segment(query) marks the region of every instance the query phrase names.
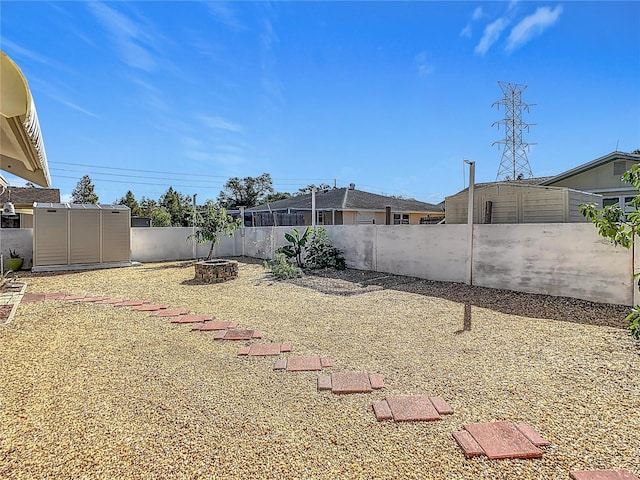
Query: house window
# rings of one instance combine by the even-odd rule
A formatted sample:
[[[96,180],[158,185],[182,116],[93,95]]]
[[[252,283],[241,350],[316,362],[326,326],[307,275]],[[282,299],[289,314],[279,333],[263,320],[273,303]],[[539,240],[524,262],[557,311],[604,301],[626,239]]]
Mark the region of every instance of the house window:
[[[405,224],[409,225],[409,214],[394,214],[394,219],[393,223],[394,225]]]
[[[619,205],[619,198],[617,197],[613,197],[611,198],[604,198],[603,201],[603,207],[605,207],[613,205]]]
[[[613,165],[614,175],[615,176],[623,175],[627,169],[626,166],[626,161],[615,161]]]
[[[636,210],[632,203],[631,203],[635,197],[629,196],[628,196],[624,198],[624,206],[623,210],[626,212],[632,212]]]
[[[317,211],[317,224],[324,224],[324,212],[322,211]]]

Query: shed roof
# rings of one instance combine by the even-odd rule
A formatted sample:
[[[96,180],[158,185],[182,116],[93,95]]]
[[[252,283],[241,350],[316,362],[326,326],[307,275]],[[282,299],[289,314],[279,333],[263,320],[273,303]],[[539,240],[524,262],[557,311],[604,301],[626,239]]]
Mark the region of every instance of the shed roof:
[[[382,211],[388,206],[398,212],[441,212],[442,208],[433,204],[412,199],[403,199],[381,195],[345,187],[316,192],[316,210],[369,210]],[[290,198],[276,201],[271,203],[248,208],[246,212],[258,212],[290,209],[297,210],[312,210],[312,194],[295,195]]]
[[[586,163],[574,168],[561,173],[553,177],[549,177],[540,183],[542,185],[549,185],[600,166],[615,160],[627,160],[640,162],[640,155],[616,151],[615,151],[608,154]]]
[[[126,205],[116,204],[86,204],[66,203],[44,202],[41,203],[34,203],[33,208],[36,209],[73,209],[96,210],[102,209],[103,210],[130,210]]]

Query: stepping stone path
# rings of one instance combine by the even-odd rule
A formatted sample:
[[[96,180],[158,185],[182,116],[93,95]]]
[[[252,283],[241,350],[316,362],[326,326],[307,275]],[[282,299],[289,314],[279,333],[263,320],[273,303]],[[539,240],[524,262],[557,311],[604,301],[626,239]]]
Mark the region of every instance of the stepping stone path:
[[[279,360],[274,364],[273,370],[285,370],[290,372],[299,371],[318,371],[324,368],[333,366],[333,362],[330,358],[315,356],[294,356]]]
[[[125,299],[120,299],[109,298],[95,302],[97,304],[102,304],[111,305],[121,303],[125,301]]]
[[[130,307],[141,306],[141,305],[150,303],[150,301],[148,300],[128,300],[113,304],[113,306],[120,307]]]
[[[250,346],[241,347],[238,351],[237,356],[269,356],[278,355],[282,353],[291,351],[291,344],[287,343],[269,343],[267,344],[254,344]]]
[[[174,317],[186,315],[190,312],[189,311],[188,309],[167,309],[169,308],[151,313],[151,316],[164,317]]]
[[[431,397],[423,395],[400,395],[396,396],[388,396],[383,400],[373,404],[374,413],[378,421],[389,420],[393,420],[397,422],[406,421],[431,421],[440,420],[442,414],[453,414],[453,409],[440,397]]]
[[[80,302],[89,302],[87,303],[102,301],[108,298],[104,297],[90,296],[86,296],[83,298],[78,299],[75,301]]]
[[[208,321],[203,323],[194,325],[191,331],[216,331],[223,330],[232,329],[236,328],[238,324],[236,322],[220,321]]]
[[[214,315],[186,315],[182,316],[176,317],[171,320],[171,323],[200,323],[209,321],[214,319]]]
[[[334,374],[318,377],[317,384],[318,391],[325,391],[330,390],[335,394],[369,393],[376,389],[380,389],[384,388],[384,382],[381,375],[370,375],[366,373],[332,373]]]
[[[155,311],[164,310],[168,308],[170,306],[166,305],[162,305],[144,304],[145,305],[136,306],[132,308],[132,310],[139,311],[151,311],[151,312]]]
[[[232,329],[224,331],[218,331],[214,336],[214,340],[228,340],[233,341],[246,340],[257,339],[262,337],[262,332],[255,330],[243,330]]]
[[[617,471],[613,470],[576,471],[572,472],[569,475],[572,480],[640,480],[640,478],[625,469],[622,469]]]
[[[479,423],[464,425],[462,431],[453,432],[453,436],[468,457],[484,455],[491,459],[522,458],[538,458],[542,456],[543,452],[539,447],[551,445],[548,441],[541,437],[531,426],[524,424],[518,424],[502,421],[503,422]]]

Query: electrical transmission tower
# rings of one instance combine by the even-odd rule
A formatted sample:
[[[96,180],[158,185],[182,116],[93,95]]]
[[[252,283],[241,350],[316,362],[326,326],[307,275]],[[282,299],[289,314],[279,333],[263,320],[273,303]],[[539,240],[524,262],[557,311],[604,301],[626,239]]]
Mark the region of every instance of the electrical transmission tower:
[[[504,119],[494,122],[491,126],[503,124],[505,131],[505,138],[495,142],[491,145],[503,144],[503,152],[496,180],[515,180],[533,177],[527,156],[527,152],[530,144],[523,140],[523,129],[526,128],[528,133],[530,125],[524,122],[522,116],[523,109],[529,112],[530,105],[521,101],[522,93],[528,86],[499,81],[498,83],[504,95],[502,99],[495,102],[492,106],[504,106],[505,114]]]

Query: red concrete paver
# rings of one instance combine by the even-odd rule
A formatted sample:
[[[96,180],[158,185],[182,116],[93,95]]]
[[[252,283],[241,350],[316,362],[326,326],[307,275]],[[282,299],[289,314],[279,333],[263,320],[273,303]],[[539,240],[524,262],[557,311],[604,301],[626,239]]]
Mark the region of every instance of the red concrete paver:
[[[253,339],[258,339],[262,338],[262,332],[257,330],[254,330],[252,336]]]
[[[440,415],[444,415],[453,414],[453,410],[448,404],[442,397],[429,397],[429,399]]]
[[[327,357],[323,357],[320,359],[321,365],[321,367],[324,368],[333,367],[333,363],[331,359]]]
[[[256,344],[249,346],[250,350],[248,355],[253,356],[268,356],[279,355],[281,352],[281,344],[277,343],[270,343],[268,344]]]
[[[377,374],[373,374],[371,375],[370,376],[370,382],[373,389],[382,389],[385,387],[383,378],[381,375]]]
[[[481,447],[476,441],[470,433],[465,430],[461,430],[452,433],[452,435],[467,457],[471,457],[480,456],[485,454],[484,450]]]
[[[332,380],[330,375],[323,375],[317,378],[317,387],[318,391],[322,391],[331,390],[332,388]]]
[[[527,437],[530,442],[539,447],[544,446],[549,446],[550,442],[544,438],[535,431],[533,427],[527,424],[519,423],[514,425],[519,431]]]
[[[96,302],[94,303],[98,304],[107,304],[111,305],[123,302],[126,300],[124,299],[107,298]]]
[[[273,367],[273,370],[286,370],[287,368],[287,363],[288,365],[287,359],[280,359],[276,361]]]
[[[139,306],[148,303],[150,303],[149,300],[129,300],[125,301],[113,304],[114,306],[119,307],[130,307]]]
[[[101,301],[106,299],[108,297],[94,296],[87,296],[83,298],[76,300],[79,302],[85,302],[89,303],[92,302],[96,302]]]
[[[249,340],[257,337],[254,337],[254,330],[229,329],[222,336],[216,335],[213,339],[236,341],[245,340]]]
[[[321,359],[317,356],[293,356],[286,359],[287,363],[286,370],[289,371],[317,371],[322,369]]]
[[[45,300],[58,300],[62,299],[71,294],[66,293],[59,292],[55,293],[46,293],[45,296]]]
[[[146,312],[153,311],[158,311],[167,309],[169,307],[168,305],[148,304],[142,304],[144,305],[135,306],[131,309],[137,311],[148,311]]]
[[[377,420],[380,421],[393,419],[393,415],[389,406],[388,402],[386,400],[382,400],[372,404],[373,410]]]
[[[281,346],[281,352],[291,352],[292,348],[291,344],[289,343],[282,343]]]
[[[186,315],[190,312],[189,311],[188,309],[163,309],[165,310],[161,310],[151,313],[151,316],[164,317],[169,317]]]
[[[193,330],[208,331],[213,331],[226,330],[230,328],[235,328],[238,324],[234,322],[220,321],[208,321],[198,325],[194,325]]]
[[[578,471],[570,472],[569,477],[574,480],[640,480],[640,478],[625,469],[616,471],[614,470],[604,470],[582,471]]]
[[[479,423],[464,425],[464,429],[469,432],[484,451],[488,458],[493,459],[518,458],[536,458],[541,457],[543,452],[537,447],[510,422],[502,421],[503,422]]]
[[[369,375],[365,373],[335,373],[331,375],[332,385],[332,392],[336,394],[368,393],[372,392],[371,381],[370,383]]]
[[[208,321],[213,320],[214,317],[211,315],[185,315],[183,316],[176,317],[171,320],[171,323],[199,323]]]
[[[387,396],[386,400],[392,412],[395,421],[427,421],[440,420],[441,418],[437,411],[427,396],[421,395],[399,395],[397,396]]]
[[[238,351],[237,355],[240,356],[247,356],[249,353],[251,347],[249,346],[242,346]]]
[[[46,297],[45,294],[39,293],[25,293],[22,298],[21,301],[23,303],[30,303],[35,302],[44,301]]]
[[[75,295],[69,294],[71,295],[65,295],[65,296],[61,298],[66,301],[73,301],[80,300],[86,297],[84,296],[86,295]]]

